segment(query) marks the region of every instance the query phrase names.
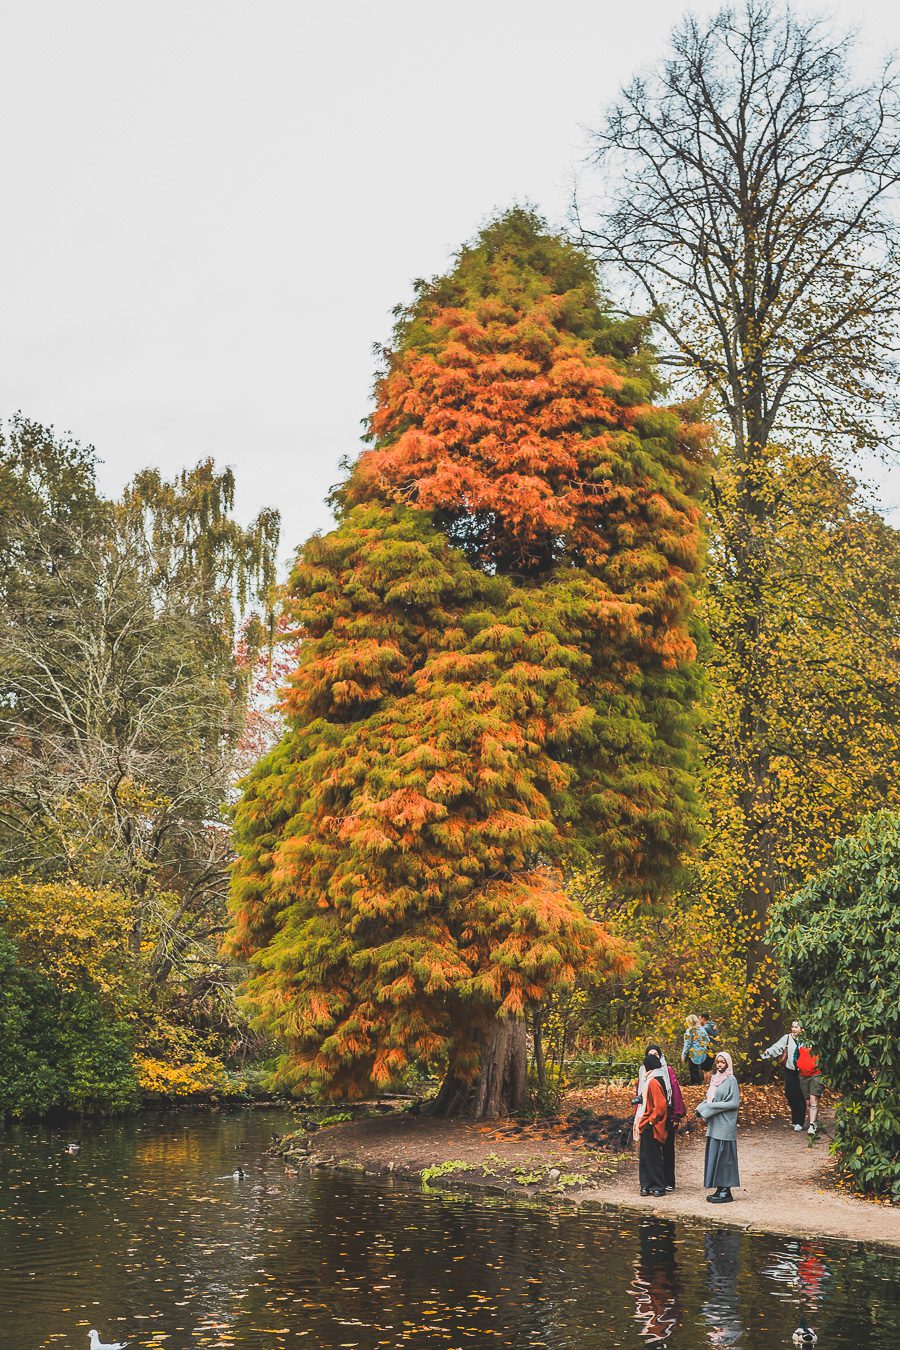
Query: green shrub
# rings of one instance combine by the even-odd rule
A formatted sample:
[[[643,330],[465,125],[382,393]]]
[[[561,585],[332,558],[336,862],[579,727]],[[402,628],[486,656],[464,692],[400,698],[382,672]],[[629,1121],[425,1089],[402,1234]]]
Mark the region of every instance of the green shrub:
[[[773,905],[768,936],[781,964],[783,991],[788,1005],[801,1017],[806,1034],[820,1058],[826,1082],[844,1097],[836,1112],[835,1148],[843,1171],[858,1191],[900,1198],[900,894],[900,816],[884,810],[864,818],[856,835],[836,841],[833,865],[793,895]]]
[[[135,1103],[138,1085],[132,1068],[130,1037],[126,1026],[104,1004],[96,989],[89,986],[66,989],[20,961],[16,943],[0,927],[0,1043],[4,1048],[0,1061],[0,1116],[40,1114],[57,1107],[78,1111],[116,1111]]]
[[[471,1164],[462,1160],[445,1160],[444,1162],[427,1167],[421,1171],[420,1178],[423,1190],[433,1189],[429,1186],[431,1181],[459,1171],[469,1171],[473,1169]]]

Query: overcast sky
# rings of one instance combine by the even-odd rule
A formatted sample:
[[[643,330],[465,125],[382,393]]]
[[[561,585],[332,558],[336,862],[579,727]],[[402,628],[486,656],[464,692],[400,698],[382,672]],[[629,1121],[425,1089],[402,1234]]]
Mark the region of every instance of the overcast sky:
[[[283,512],[284,554],[331,520],[324,499],[343,455],[355,453],[370,397],[374,345],[388,338],[392,306],[409,299],[411,279],[445,270],[452,253],[490,214],[519,200],[535,203],[554,223],[562,223],[591,126],[627,77],[660,56],[673,23],[689,8],[704,15],[719,3],[640,0],[320,0],[7,0],[0,14],[0,183],[0,417],[19,410],[97,447],[103,489],[117,493],[140,466],[156,463],[167,475],[208,455],[236,470],[242,519],[271,504]],[[900,46],[900,7],[885,0],[837,0],[830,7],[840,22],[859,24],[869,51]],[[886,508],[900,502],[900,468],[882,476]]]

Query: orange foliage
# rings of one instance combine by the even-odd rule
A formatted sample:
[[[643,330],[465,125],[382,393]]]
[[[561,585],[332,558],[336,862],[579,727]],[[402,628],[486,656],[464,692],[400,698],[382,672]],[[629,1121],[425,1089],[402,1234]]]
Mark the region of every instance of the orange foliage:
[[[696,496],[702,434],[681,412],[652,407],[653,376],[639,339],[604,318],[588,262],[524,213],[511,213],[462,256],[451,277],[436,281],[401,320],[372,418],[372,440],[339,494],[338,528],[302,549],[286,596],[301,655],[284,693],[285,737],[246,781],[236,820],[234,943],[253,962],[248,994],[258,1018],[286,1044],[281,1082],[352,1095],[389,1083],[414,1062],[444,1054],[460,1077],[476,1068],[484,1031],[497,1015],[517,1017],[547,993],[627,966],[627,951],[564,892],[562,868],[588,846],[627,889],[664,883],[691,828],[690,717],[693,647],[687,624],[700,540]]]

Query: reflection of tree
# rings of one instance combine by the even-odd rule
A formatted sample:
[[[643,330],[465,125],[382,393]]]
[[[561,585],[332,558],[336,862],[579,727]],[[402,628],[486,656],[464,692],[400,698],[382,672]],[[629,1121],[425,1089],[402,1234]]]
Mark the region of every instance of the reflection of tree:
[[[704,1238],[705,1252],[708,1266],[709,1292],[701,1310],[702,1315],[709,1325],[708,1336],[709,1344],[715,1346],[738,1346],[744,1333],[739,1313],[737,1286],[740,1252],[740,1233],[722,1229],[707,1231]]]
[[[634,1319],[641,1324],[639,1336],[653,1344],[669,1338],[680,1324],[680,1291],[675,1250],[675,1224],[669,1221],[659,1220],[646,1220],[641,1222],[639,1232],[640,1255],[634,1264],[634,1277],[629,1289],[635,1303]]]
[[[418,1349],[429,1344],[498,1344],[557,1347],[614,1343],[621,1330],[621,1315],[630,1268],[623,1254],[625,1243],[616,1241],[617,1224],[576,1215],[552,1215],[486,1199],[445,1193],[427,1197],[406,1183],[368,1185],[360,1180],[314,1172],[296,1182],[310,1208],[301,1222],[288,1218],[279,1244],[282,1266],[278,1281],[279,1293],[290,1295],[286,1307],[302,1308],[305,1325],[323,1348],[347,1341]],[[271,1305],[272,1288],[252,1288],[243,1309],[249,1327],[260,1326]]]

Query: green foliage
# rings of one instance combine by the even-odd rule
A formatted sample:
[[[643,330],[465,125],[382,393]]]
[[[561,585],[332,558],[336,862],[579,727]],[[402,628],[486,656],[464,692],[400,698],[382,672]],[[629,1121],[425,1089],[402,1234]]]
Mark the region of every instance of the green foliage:
[[[235,828],[234,942],[253,965],[247,993],[259,1026],[269,1028],[286,1047],[279,1081],[290,1089],[360,1095],[393,1082],[419,1064],[446,1065],[449,1081],[471,1084],[499,1017],[521,1020],[543,997],[621,966],[623,949],[565,893],[561,868],[577,856],[599,856],[608,877],[635,895],[669,888],[695,824],[692,703],[697,684],[689,614],[702,545],[698,496],[704,470],[704,432],[687,409],[653,408],[654,362],[632,326],[614,340],[590,260],[528,212],[513,210],[462,250],[450,275],[422,285],[400,320],[376,390],[370,442],[336,495],[337,527],[303,546],[289,584],[285,610],[302,642],[284,704],[288,727],[280,744],[247,778]]]
[[[823,1068],[826,1082],[842,1095],[836,1117],[835,1145],[843,1170],[859,1191],[900,1198],[900,1101],[897,1090],[900,1079],[900,815],[884,810],[866,817],[854,835],[835,841],[833,864],[794,894],[773,905],[768,936],[780,959],[785,1002],[796,1011]]]
[[[15,942],[0,928],[0,1041],[4,1048],[0,1061],[0,1112],[20,1116],[60,1108],[82,1111],[115,1111],[136,1103],[138,1085],[133,1065],[130,1028],[91,983],[66,989],[23,962]]]
[[[81,531],[95,528],[103,514],[103,502],[96,492],[94,451],[18,415],[0,428],[0,602],[11,609],[48,577],[62,572],[77,554],[73,542]]]
[[[513,1176],[516,1183],[523,1186],[533,1185],[543,1178],[543,1171],[530,1170],[524,1167],[516,1167],[513,1172]]]
[[[429,1190],[429,1183],[433,1180],[458,1172],[472,1170],[472,1164],[461,1160],[445,1160],[444,1162],[430,1166],[422,1170],[420,1174],[423,1190]]]
[[[584,1088],[595,1086],[600,1083],[617,1084],[630,1084],[637,1078],[643,1056],[636,1054],[631,1058],[614,1058],[611,1053],[606,1058],[588,1054],[579,1056],[571,1066],[568,1073],[569,1081],[573,1087]],[[641,1045],[641,1051],[646,1046],[646,1036]]]
[[[540,1185],[558,1192],[586,1184],[589,1179],[583,1174],[563,1172],[551,1163],[540,1164],[536,1166],[506,1163],[493,1152],[480,1166],[481,1175],[525,1187]],[[420,1174],[423,1190],[430,1191],[432,1181],[458,1173],[475,1171],[475,1164],[461,1160],[446,1160],[441,1163],[432,1165],[422,1170]]]
[[[561,1173],[554,1184],[559,1190],[563,1190],[577,1186],[586,1185],[588,1181],[588,1177],[583,1174],[573,1173]]]
[[[160,601],[171,611],[181,608],[197,623],[202,623],[212,644],[233,647],[239,620],[247,631],[247,607],[258,606],[248,627],[254,631],[273,631],[276,562],[280,525],[278,511],[265,508],[246,529],[233,518],[235,479],[230,468],[218,473],[212,460],[204,460],[191,469],[182,470],[171,483],[163,479],[157,469],[146,469],[137,474],[117,508],[121,529],[130,533],[140,542],[152,564],[153,583]]]
[[[246,530],[233,519],[234,477],[205,461],[167,484],[155,470],[139,474],[118,502],[97,495],[93,452],[21,417],[0,428],[0,872],[10,979],[4,1010],[17,1048],[0,1087],[0,1109],[119,1107],[140,1091],[166,1095],[233,1090],[234,1077],[220,1061],[252,1044],[233,999],[234,969],[219,953],[230,857],[226,806],[235,779],[253,656],[271,623],[278,514],[264,511]],[[59,1025],[43,1027],[43,1008],[52,1009]]]

